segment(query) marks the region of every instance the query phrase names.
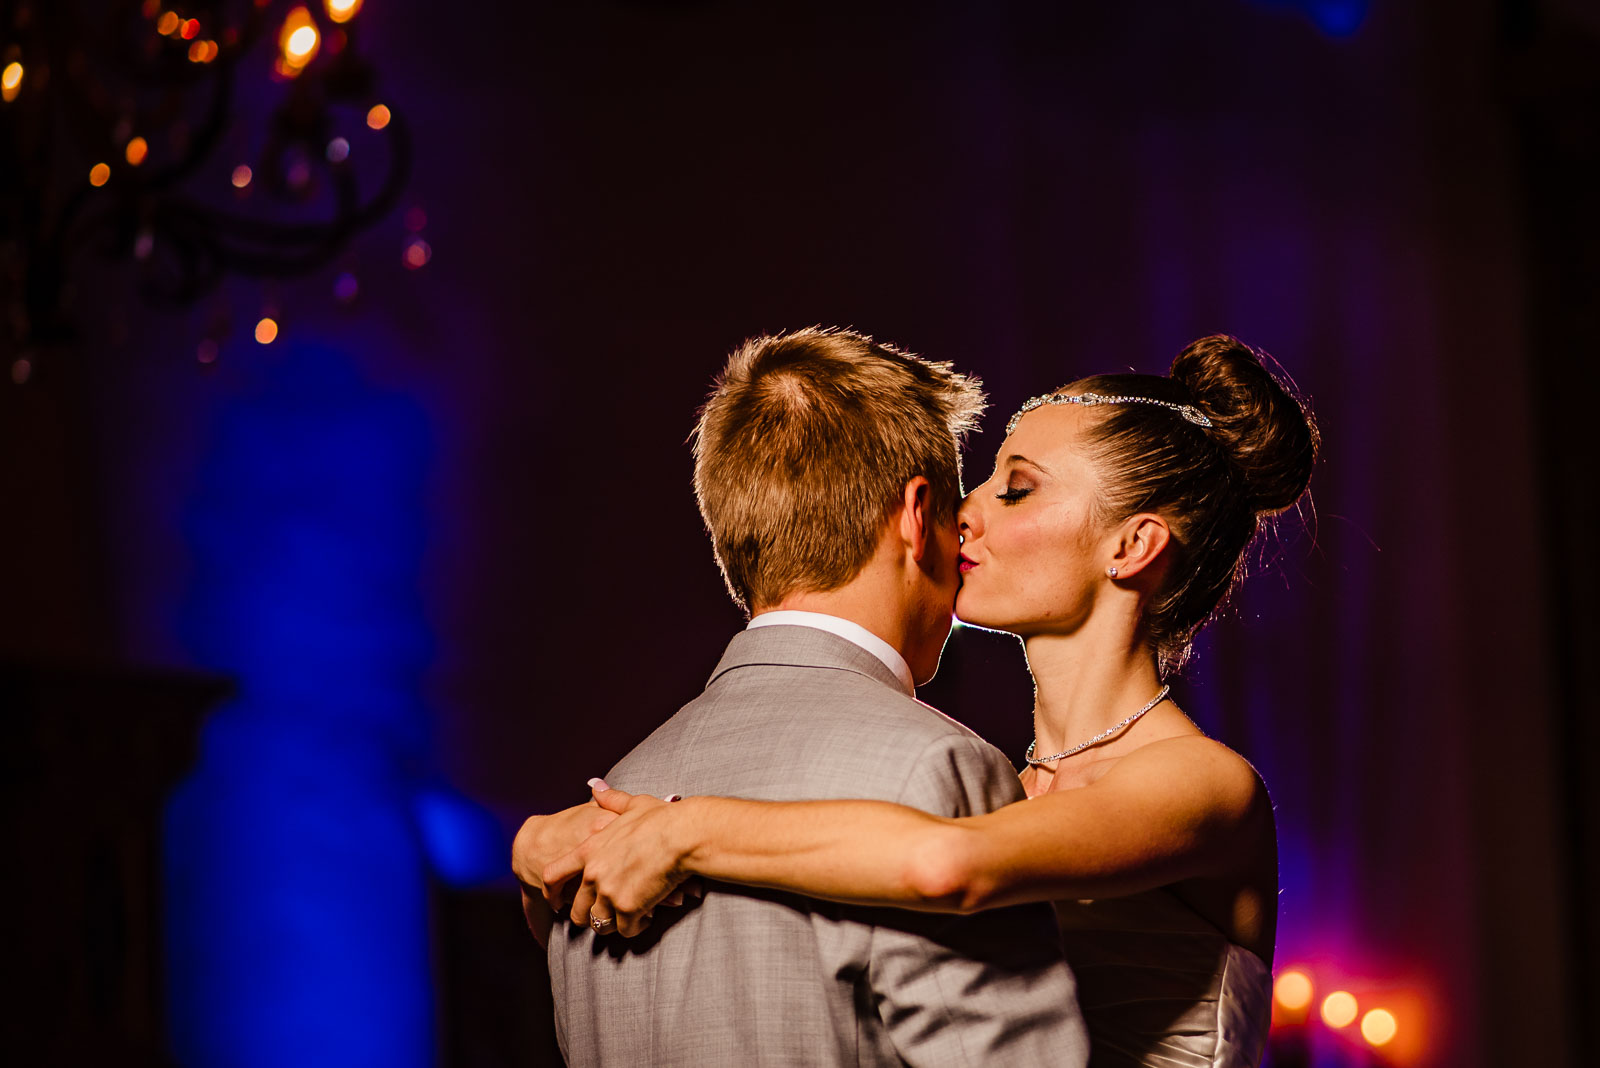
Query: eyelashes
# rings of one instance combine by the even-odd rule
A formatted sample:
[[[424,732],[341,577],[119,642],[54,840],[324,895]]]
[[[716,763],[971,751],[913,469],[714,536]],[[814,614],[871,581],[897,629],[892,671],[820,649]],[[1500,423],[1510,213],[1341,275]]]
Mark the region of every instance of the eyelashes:
[[[1033,489],[1026,487],[1009,487],[1003,492],[995,495],[997,499],[1008,504],[1014,504],[1030,494]]]

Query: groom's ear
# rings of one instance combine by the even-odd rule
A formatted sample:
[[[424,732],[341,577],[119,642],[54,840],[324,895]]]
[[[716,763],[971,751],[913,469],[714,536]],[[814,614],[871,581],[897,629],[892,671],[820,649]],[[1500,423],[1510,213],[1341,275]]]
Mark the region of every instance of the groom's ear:
[[[925,476],[916,476],[904,485],[899,520],[899,533],[904,546],[914,560],[920,563],[930,549],[932,537],[931,525],[931,485]]]

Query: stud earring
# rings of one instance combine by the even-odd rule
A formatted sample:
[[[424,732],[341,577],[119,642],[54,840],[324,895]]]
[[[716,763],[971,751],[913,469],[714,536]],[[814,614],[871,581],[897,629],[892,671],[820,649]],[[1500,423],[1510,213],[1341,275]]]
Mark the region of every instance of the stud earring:
[[[1108,576],[1114,580],[1118,574],[1118,569],[1114,566],[1110,566],[1105,570]]]

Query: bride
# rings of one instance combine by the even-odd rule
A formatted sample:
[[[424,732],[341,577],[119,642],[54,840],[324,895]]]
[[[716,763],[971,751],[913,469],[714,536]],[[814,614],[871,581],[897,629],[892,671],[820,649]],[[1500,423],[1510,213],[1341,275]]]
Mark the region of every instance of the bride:
[[[1197,631],[1223,608],[1244,574],[1247,554],[1270,517],[1297,504],[1307,487],[1319,439],[1311,415],[1262,364],[1256,352],[1229,336],[1197,340],[1176,357],[1169,377],[1123,374],[1090,377],[1026,402],[1010,423],[992,475],[961,506],[960,620],[1020,635],[1036,685],[1033,740],[1021,778],[1029,799],[985,815],[951,820],[875,801],[769,802],[695,796],[672,804],[595,785],[594,803],[525,826],[514,861],[519,876],[581,922],[613,916],[622,935],[639,934],[655,907],[679,902],[691,877],[782,889],[847,903],[964,912],[1029,901],[1053,901],[1099,1066],[1189,1065],[1228,1068],[1259,1063],[1269,1022],[1277,889],[1276,837],[1271,801],[1257,773],[1241,756],[1206,736],[1172,701],[1165,680],[1184,665]],[[609,820],[574,849],[576,838]]]

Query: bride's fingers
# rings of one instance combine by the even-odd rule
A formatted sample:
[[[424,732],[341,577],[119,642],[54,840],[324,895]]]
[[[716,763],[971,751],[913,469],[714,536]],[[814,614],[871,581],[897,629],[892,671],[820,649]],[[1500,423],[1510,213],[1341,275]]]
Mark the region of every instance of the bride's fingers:
[[[633,795],[621,790],[608,787],[602,780],[595,779],[590,781],[594,801],[602,808],[610,812],[619,814],[625,811],[629,802],[633,799]]]
[[[546,865],[541,874],[541,881],[546,888],[557,887],[583,872],[585,864],[581,847],[567,853]],[[551,899],[551,894],[548,888],[546,894],[547,899]]]

